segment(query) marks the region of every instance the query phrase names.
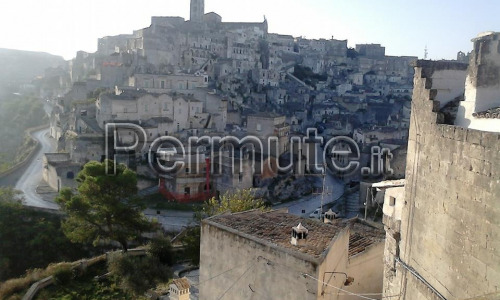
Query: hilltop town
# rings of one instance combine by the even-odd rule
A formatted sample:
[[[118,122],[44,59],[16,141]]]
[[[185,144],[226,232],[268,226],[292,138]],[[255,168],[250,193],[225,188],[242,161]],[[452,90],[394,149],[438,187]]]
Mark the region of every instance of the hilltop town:
[[[190,136],[237,136],[254,135],[263,140],[274,134],[280,137],[279,148],[271,153],[264,148],[264,161],[292,160],[297,164],[311,164],[304,156],[297,153],[290,154],[289,136],[305,136],[307,128],[315,128],[324,141],[336,136],[352,136],[361,147],[364,165],[370,165],[369,146],[380,145],[395,150],[404,146],[408,137],[413,75],[412,64],[418,57],[397,57],[385,55],[385,48],[378,44],[360,44],[348,49],[347,40],[324,39],[310,40],[299,37],[269,33],[267,21],[251,23],[224,23],[221,16],[213,12],[205,13],[203,1],[192,1],[190,21],[179,17],[151,17],[151,26],[126,34],[99,38],[96,53],[78,52],[75,58],[69,62],[68,69],[50,69],[42,80],[40,94],[53,105],[50,121],[50,134],[58,143],[56,153],[47,154],[44,159],[45,167],[44,179],[56,192],[64,186],[76,186],[73,177],[82,165],[91,160],[100,160],[116,153],[106,153],[103,137],[107,123],[133,123],[141,126],[146,132],[148,145],[160,136],[174,136],[186,142]],[[262,171],[257,175],[244,171],[234,174],[232,179],[222,174],[214,174],[206,184],[204,173],[183,178],[161,178],[168,198],[180,200],[201,199],[233,189],[268,186],[275,173]],[[144,151],[121,159],[145,176],[154,176],[144,167],[148,146]],[[206,158],[216,164],[217,158],[202,156],[196,169],[206,169]],[[314,183],[307,183],[310,187],[291,197],[298,197],[311,191]],[[238,163],[248,171],[249,160],[242,158]],[[402,149],[394,155],[404,157],[407,150]],[[359,181],[360,175],[345,179]],[[393,179],[401,178],[403,174],[394,174]]]
[[[124,163],[118,170],[133,170],[137,177],[137,187],[129,188],[144,199],[157,195],[155,206],[134,211],[159,226],[156,232],[139,231],[135,239],[167,234],[177,256],[189,247],[183,238],[195,236],[195,257],[169,264],[175,271],[176,278],[141,292],[147,299],[384,299],[499,300],[500,264],[499,243],[500,155],[500,32],[484,32],[473,39],[472,53],[458,52],[456,60],[429,61],[410,56],[388,56],[381,44],[358,44],[350,48],[347,40],[305,38],[268,32],[268,19],[252,23],[226,22],[215,12],[206,13],[204,0],[191,0],[190,18],[153,16],[149,27],[114,36],[99,37],[95,54],[81,51],[64,66],[46,69],[45,75],[22,87],[39,95],[50,115],[48,133],[54,148],[49,152],[43,151],[41,177],[36,189],[46,200],[69,188],[75,191],[87,178],[77,176],[91,161]],[[30,299],[47,286],[59,282],[50,276],[21,291]],[[97,263],[112,265],[118,254],[108,251]],[[149,257],[150,246],[131,250],[130,256]],[[72,271],[89,268],[93,259],[72,265]],[[191,203],[202,208],[193,214]],[[111,272],[94,278],[98,283]],[[118,241],[127,253],[127,241]],[[242,206],[231,209],[230,200]],[[242,204],[248,196],[252,205]],[[113,228],[127,228],[125,222]]]

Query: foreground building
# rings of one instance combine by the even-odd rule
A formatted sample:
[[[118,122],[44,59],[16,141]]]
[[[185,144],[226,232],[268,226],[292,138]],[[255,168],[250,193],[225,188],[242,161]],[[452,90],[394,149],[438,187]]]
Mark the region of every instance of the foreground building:
[[[287,299],[352,299],[351,293],[379,293],[377,299],[381,296],[382,281],[384,236],[383,230],[354,219],[343,222],[335,222],[327,224],[294,216],[284,211],[246,211],[248,212],[220,215],[202,221],[200,269],[200,299]]]
[[[406,173],[406,187],[386,192],[384,206],[384,222],[387,234],[386,241],[384,281],[384,297],[398,295],[397,299],[472,299],[500,291],[500,170],[500,120],[498,114],[487,112],[497,110],[500,105],[500,33],[487,33],[473,40],[474,46],[469,66],[459,63],[420,61],[416,63]],[[458,104],[455,121],[441,112],[464,93],[466,99]],[[479,299],[498,299],[499,294]],[[446,119],[450,124],[443,124]]]

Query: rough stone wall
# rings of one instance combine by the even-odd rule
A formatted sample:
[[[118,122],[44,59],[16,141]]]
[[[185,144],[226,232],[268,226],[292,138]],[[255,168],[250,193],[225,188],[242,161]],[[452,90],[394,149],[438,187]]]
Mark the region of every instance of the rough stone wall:
[[[398,266],[395,259],[400,256],[401,224],[401,216],[403,207],[405,203],[405,187],[394,187],[386,189],[384,197],[383,212],[383,222],[386,233],[386,240],[384,252],[384,269],[383,290],[384,296],[391,296],[400,294],[402,274],[402,269],[397,269]],[[395,198],[394,204],[391,201],[391,197]]]
[[[362,253],[350,258],[348,263],[347,272],[348,275],[354,278],[354,282],[349,286],[337,285],[340,287],[350,292],[358,294],[368,294],[366,293],[378,294],[382,292],[383,272],[384,267],[382,258],[383,258],[384,247],[385,243],[381,242],[371,246]],[[349,300],[358,298],[342,292],[338,299],[345,300]],[[381,299],[381,295],[372,295],[369,297],[376,299]]]
[[[318,269],[314,263],[296,257],[285,252],[238,235],[229,231],[221,229],[204,221],[202,225],[200,260],[200,299],[221,299],[224,295],[224,299],[285,299],[310,300],[317,299],[318,283],[310,278],[304,278],[301,273],[313,274],[317,279]]]
[[[438,91],[433,89],[432,80],[435,71],[456,68],[456,64],[419,61],[416,67],[407,160],[405,202],[402,214],[401,226],[400,257],[403,262],[410,266],[441,294],[447,299],[463,299],[498,291],[500,287],[500,171],[500,134],[440,124],[439,101],[435,101]],[[387,296],[401,294],[401,299],[435,299],[435,294],[420,280],[402,267],[402,263],[395,263],[396,268],[392,288],[385,291]],[[387,243],[397,242],[388,238]]]
[[[461,101],[458,110],[455,124],[467,128],[496,132],[500,132],[500,118],[491,118],[481,119],[474,117],[474,113],[480,112],[500,106],[500,32],[495,33],[486,33],[474,39],[474,49],[472,53],[469,65],[467,77],[465,84],[465,101]]]

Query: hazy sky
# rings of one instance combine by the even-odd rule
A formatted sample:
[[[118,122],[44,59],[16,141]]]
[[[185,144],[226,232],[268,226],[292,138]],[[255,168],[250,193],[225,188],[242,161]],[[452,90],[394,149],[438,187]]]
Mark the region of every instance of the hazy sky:
[[[269,24],[269,32],[316,38],[348,39],[349,46],[353,46],[357,43],[379,43],[386,47],[386,55],[410,55],[422,57],[427,44],[430,59],[455,58],[458,51],[469,51],[473,48],[470,40],[480,32],[487,31],[500,31],[500,0],[421,0],[417,1],[397,0],[205,0],[205,12],[213,11],[222,16],[223,21],[262,21],[265,14]],[[61,55],[66,59],[74,57],[77,50],[93,52],[97,50],[97,38],[122,33],[130,33],[134,30],[150,26],[150,16],[179,16],[189,19],[189,0],[148,0],[144,1],[114,0],[16,0],[1,0],[0,5],[0,25],[1,31],[0,48],[7,48],[40,51]]]

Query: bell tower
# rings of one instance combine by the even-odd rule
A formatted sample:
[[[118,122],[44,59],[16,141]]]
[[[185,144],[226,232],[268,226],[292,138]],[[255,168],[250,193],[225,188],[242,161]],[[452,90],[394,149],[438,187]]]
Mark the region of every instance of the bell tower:
[[[190,5],[190,21],[195,22],[200,22],[203,20],[204,12],[204,0],[191,0]]]

